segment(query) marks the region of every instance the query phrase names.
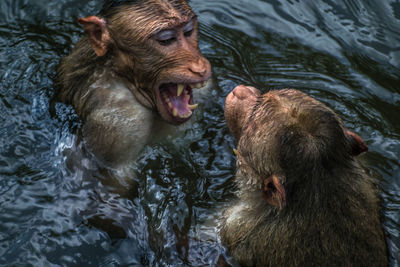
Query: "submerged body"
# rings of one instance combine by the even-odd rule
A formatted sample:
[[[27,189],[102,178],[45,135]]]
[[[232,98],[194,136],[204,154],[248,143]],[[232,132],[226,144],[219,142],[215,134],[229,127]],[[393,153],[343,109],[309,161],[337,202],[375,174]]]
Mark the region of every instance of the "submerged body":
[[[388,266],[386,243],[380,220],[380,205],[377,189],[372,179],[363,169],[355,158],[358,154],[367,150],[366,146],[358,135],[346,130],[335,113],[318,101],[296,90],[271,91],[263,95],[253,87],[239,86],[226,97],[225,115],[227,123],[238,142],[236,183],[238,188],[238,200],[226,211],[220,232],[222,241],[236,260],[243,266]]]
[[[106,1],[99,15],[78,19],[84,27],[86,34],[77,44],[74,50],[61,62],[57,75],[58,90],[56,100],[72,105],[83,122],[83,135],[88,148],[98,158],[108,165],[117,166],[135,157],[148,140],[150,135],[161,120],[173,125],[179,125],[190,119],[197,106],[196,91],[205,91],[204,87],[211,76],[210,64],[201,54],[198,47],[197,18],[186,1],[158,0],[148,0],[144,1]]]

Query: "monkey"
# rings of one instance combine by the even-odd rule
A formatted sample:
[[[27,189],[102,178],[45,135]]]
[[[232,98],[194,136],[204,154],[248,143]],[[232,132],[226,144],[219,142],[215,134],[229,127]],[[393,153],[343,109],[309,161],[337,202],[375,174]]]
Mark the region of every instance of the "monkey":
[[[254,87],[239,85],[227,95],[225,102],[225,116],[227,125],[238,144],[234,151],[237,156],[235,182],[237,189],[237,201],[226,209],[219,229],[221,240],[236,261],[243,266],[387,266],[388,262],[387,248],[380,218],[380,202],[377,185],[355,157],[369,149],[359,135],[346,129],[338,115],[324,104],[300,91],[292,89],[271,90],[264,94]]]
[[[194,102],[198,92],[204,89],[211,76],[211,67],[209,62],[201,53],[198,46],[198,18],[185,0],[105,0],[99,15],[81,18],[77,21],[84,26],[85,35],[76,45],[70,54],[62,59],[57,71],[55,102],[61,102],[72,106],[83,123],[82,134],[86,148],[102,162],[110,166],[119,166],[138,155],[141,150],[148,141],[150,134],[160,131],[161,121],[171,125],[181,125],[190,119],[198,104]]]

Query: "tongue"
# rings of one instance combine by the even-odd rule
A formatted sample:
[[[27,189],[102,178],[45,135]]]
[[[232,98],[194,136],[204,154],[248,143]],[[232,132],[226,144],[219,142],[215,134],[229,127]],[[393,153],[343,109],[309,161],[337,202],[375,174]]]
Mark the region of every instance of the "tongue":
[[[190,110],[188,106],[189,99],[185,97],[188,95],[184,94],[182,94],[178,97],[179,96],[170,96],[170,100],[173,106],[174,107],[178,109],[178,113],[181,114],[185,114]]]
[[[172,109],[170,106],[171,113],[174,113],[174,109],[177,109],[177,114],[172,114],[175,116],[177,115],[182,117],[189,116],[190,116],[192,112],[188,105],[189,105],[190,98],[190,94],[186,94],[188,90],[190,92],[191,88],[187,86],[184,89],[180,96],[177,96],[177,85],[175,84],[168,84],[164,86],[164,92],[165,92],[169,100],[172,105]]]

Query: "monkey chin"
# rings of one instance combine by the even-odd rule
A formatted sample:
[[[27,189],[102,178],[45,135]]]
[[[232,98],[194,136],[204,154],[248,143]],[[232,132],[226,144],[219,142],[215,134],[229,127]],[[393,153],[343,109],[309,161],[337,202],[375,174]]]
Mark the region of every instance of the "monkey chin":
[[[208,81],[202,81],[197,83],[175,83],[171,82],[161,83],[156,91],[158,111],[161,117],[168,122],[172,124],[177,125],[184,123],[190,119],[195,109],[197,108],[198,104],[194,104],[193,95],[193,90],[204,87]]]

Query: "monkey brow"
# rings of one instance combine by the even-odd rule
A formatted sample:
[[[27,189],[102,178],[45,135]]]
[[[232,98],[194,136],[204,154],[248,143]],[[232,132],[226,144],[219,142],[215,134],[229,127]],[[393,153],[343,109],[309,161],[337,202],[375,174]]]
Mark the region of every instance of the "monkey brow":
[[[120,6],[124,4],[133,4],[138,3],[144,0],[104,0],[103,7],[102,9],[106,9],[113,8]]]
[[[159,25],[161,26],[157,28],[149,35],[153,36],[156,35],[161,32],[171,30],[175,28],[182,27],[188,24],[192,21],[197,18],[197,15],[193,14],[183,21],[176,22],[178,21],[172,19],[168,19],[165,21],[166,22]]]

